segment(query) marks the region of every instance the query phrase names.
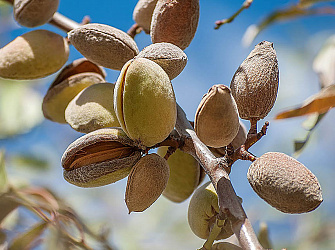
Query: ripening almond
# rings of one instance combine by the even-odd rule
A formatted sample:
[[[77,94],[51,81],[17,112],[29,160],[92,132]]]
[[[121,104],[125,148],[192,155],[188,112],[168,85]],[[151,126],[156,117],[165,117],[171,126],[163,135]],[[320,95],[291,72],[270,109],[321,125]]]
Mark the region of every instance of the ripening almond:
[[[43,78],[56,72],[66,63],[69,55],[69,47],[65,38],[53,32],[46,30],[34,30],[19,36],[2,48],[0,50],[0,77],[10,79],[22,80]]]
[[[251,120],[256,120],[263,119],[271,110],[275,102],[277,95],[279,80],[279,74],[278,63],[275,49],[274,51],[273,43],[267,41],[263,41],[256,45],[254,49],[242,63],[234,74],[230,87],[238,108],[239,114],[242,119]]]
[[[237,134],[240,126],[238,113],[235,101],[229,88],[223,85],[214,85],[203,98],[200,103],[196,112],[194,127],[199,139],[208,146],[218,148],[226,146],[233,141]]]
[[[315,175],[301,163],[295,159],[283,153],[275,152],[268,152],[255,160],[250,166],[247,175],[248,181],[256,193],[269,204],[280,211],[287,213],[302,213],[309,212],[317,208],[321,203],[323,201],[321,187]]]
[[[176,45],[183,50],[187,48],[190,44],[196,32],[198,24],[199,16],[199,0],[158,0],[152,16],[150,32],[152,43],[167,42],[171,43]]]

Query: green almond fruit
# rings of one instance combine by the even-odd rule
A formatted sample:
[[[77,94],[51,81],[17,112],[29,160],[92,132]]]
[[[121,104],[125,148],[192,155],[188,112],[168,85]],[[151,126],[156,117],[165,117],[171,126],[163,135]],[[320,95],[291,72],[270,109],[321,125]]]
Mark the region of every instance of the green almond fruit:
[[[67,61],[69,54],[69,47],[67,41],[62,36],[47,30],[34,30],[19,36],[2,48],[0,50],[0,77],[4,78],[22,80],[41,78],[52,74],[59,70]]]
[[[190,155],[178,149],[167,159],[170,171],[170,176],[166,187],[163,193],[165,197],[174,202],[181,202],[187,199],[193,192],[199,184],[200,176],[200,166],[196,160]],[[157,154],[164,157],[167,151],[168,147],[161,147],[157,149]]]
[[[177,46],[173,44],[169,43],[156,43],[148,46],[143,49],[137,56],[137,58],[146,58],[151,60],[155,62],[165,70],[171,80],[178,76],[183,70],[187,63],[187,57],[185,53]]]
[[[176,121],[176,103],[173,88],[169,78],[165,71],[157,64],[148,59],[142,58],[137,58],[126,63],[121,71],[116,84],[114,94],[114,108],[120,124],[122,128],[130,138],[137,142],[139,146],[143,146],[150,147],[164,140],[170,133],[173,129]]]
[[[90,86],[81,91],[68,105],[65,111],[65,119],[68,124],[74,129],[79,132],[88,133],[101,128],[114,127],[120,127],[119,123],[114,110],[113,99],[111,99],[114,93],[115,84],[107,83],[99,83]]]
[[[68,37],[72,45],[84,56],[88,59],[104,67],[116,70],[120,70],[126,62],[138,54],[138,48],[134,40],[126,33],[109,25],[92,23],[84,25],[72,30],[68,33]]]
[[[125,201],[129,211],[129,213],[134,212],[141,212],[145,210],[153,204],[159,197],[162,193],[166,186],[169,178],[169,167],[165,159],[156,154],[148,154],[140,159],[135,165],[128,177],[128,179],[125,196]]]
[[[183,50],[187,48],[191,42],[196,32],[198,24],[199,16],[199,0],[158,0],[153,13],[151,22],[150,33],[152,43],[168,42],[174,44]]]
[[[43,100],[42,106],[42,110],[45,117],[46,118],[55,122],[62,123],[66,123],[65,116],[65,112],[66,108],[72,99],[80,92],[87,87],[94,84],[99,83],[105,82],[105,74],[104,70],[97,65],[92,62],[85,59],[78,59],[66,67],[60,72],[58,76],[51,85],[48,90]]]
[[[208,146],[216,148],[224,147],[231,143],[238,133],[239,127],[239,119],[237,107],[234,99],[229,88],[223,85],[214,85],[202,99],[196,112],[194,127],[199,139]]]
[[[152,16],[153,12],[157,2],[157,0],[139,0],[134,9],[133,14],[133,18],[136,23],[148,34],[150,33],[150,28]]]
[[[21,25],[27,27],[34,27],[42,25],[46,23],[51,19],[58,8],[59,0],[14,0],[13,8],[14,12],[14,17],[17,22]]]
[[[279,74],[278,63],[275,51],[273,47],[273,43],[267,41],[263,41],[256,45],[254,49],[242,63],[234,74],[230,87],[238,108],[239,114],[242,119],[251,120],[256,120],[263,119],[271,110],[276,100],[279,82]]]
[[[65,180],[74,185],[81,187],[94,187],[106,185],[115,182],[124,178],[128,175],[135,164],[141,157],[141,153],[139,149],[135,147],[133,141],[119,128],[105,128],[86,134],[70,144],[63,154],[61,162],[64,170],[63,173]]]
[[[250,166],[248,170],[247,177],[250,184],[254,191],[264,200],[269,204],[280,211],[286,213],[302,213],[309,212],[317,208],[321,203],[323,201],[321,188],[316,176],[301,163],[295,159],[283,153],[275,152],[268,152],[255,160]]]
[[[216,221],[217,216],[219,213],[218,197],[214,188],[211,182],[207,182],[202,186],[195,191],[190,201],[188,211],[188,222],[191,229],[194,234],[203,239],[207,239],[210,233],[211,228]],[[230,237],[233,233],[231,223],[227,218],[216,240],[224,239]]]

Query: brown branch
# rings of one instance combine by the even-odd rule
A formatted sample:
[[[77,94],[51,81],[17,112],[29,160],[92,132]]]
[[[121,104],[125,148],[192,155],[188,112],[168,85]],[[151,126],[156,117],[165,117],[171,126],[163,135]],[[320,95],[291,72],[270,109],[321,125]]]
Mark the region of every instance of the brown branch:
[[[269,123],[267,120],[261,129],[259,133],[257,133],[257,127],[256,125],[256,130],[252,131],[252,134],[250,129],[249,131],[246,142],[245,143],[245,149],[247,150],[258,141],[265,135],[266,135],[267,129],[269,125]]]
[[[57,12],[56,12],[53,17],[48,23],[66,32],[68,32],[74,29],[80,27],[78,26],[82,25],[68,18]]]
[[[229,155],[229,167],[231,167],[234,162],[240,159],[243,160],[255,161],[256,157],[249,152],[248,151],[249,148],[257,142],[265,135],[266,135],[267,129],[269,125],[269,123],[267,120],[261,129],[257,134],[257,121],[250,121],[251,125],[245,142],[242,146],[235,150],[233,154]]]
[[[132,25],[127,32],[127,34],[133,38],[134,39],[136,35],[140,33],[143,30],[142,27],[141,27],[136,23]]]
[[[235,234],[240,244],[243,249],[263,249],[258,241],[254,231],[238,198],[230,181],[228,173],[229,166],[226,157],[216,158],[206,145],[201,142],[197,136],[181,107],[178,104],[177,109],[177,116],[176,129],[180,135],[184,140],[184,145],[180,148],[185,152],[191,154],[202,166],[210,178],[217,192],[218,196],[220,212],[220,218],[232,217],[234,222],[232,226]]]
[[[243,10],[249,8],[253,1],[254,0],[246,0],[242,5],[239,10],[230,17],[226,19],[216,21],[215,24],[217,25],[213,28],[215,29],[218,29],[224,24],[232,22]]]

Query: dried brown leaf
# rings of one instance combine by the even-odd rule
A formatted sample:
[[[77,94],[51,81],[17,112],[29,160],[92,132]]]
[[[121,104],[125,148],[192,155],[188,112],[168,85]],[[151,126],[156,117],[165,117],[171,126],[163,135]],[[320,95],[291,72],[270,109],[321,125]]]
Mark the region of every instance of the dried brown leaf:
[[[312,96],[305,101],[300,107],[293,109],[288,110],[280,113],[274,118],[276,119],[284,119],[294,117],[301,116],[317,112],[318,113],[324,113],[335,106],[335,85],[331,85],[325,88],[324,88],[318,93]]]

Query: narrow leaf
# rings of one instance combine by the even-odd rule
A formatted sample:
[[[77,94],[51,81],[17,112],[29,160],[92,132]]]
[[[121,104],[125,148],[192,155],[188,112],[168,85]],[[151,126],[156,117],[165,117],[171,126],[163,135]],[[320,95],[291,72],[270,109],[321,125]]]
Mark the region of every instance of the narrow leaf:
[[[279,21],[283,21],[309,15],[316,15],[335,14],[335,9],[329,7],[325,7],[305,9],[298,6],[292,6],[286,9],[278,10],[273,12],[257,25],[254,24],[248,27],[242,39],[242,43],[246,46],[250,46],[251,44],[261,31],[273,24]]]
[[[37,224],[29,230],[15,238],[9,248],[9,250],[16,250],[29,249],[29,247],[33,244],[35,240],[37,240],[44,231],[46,228],[48,224],[46,222],[42,222]]]
[[[312,132],[309,132],[304,140],[295,140],[294,143],[294,157],[297,158],[302,152],[305,146],[309,140],[311,133]]]
[[[280,113],[274,118],[276,119],[284,119],[294,117],[301,116],[317,112],[318,113],[324,113],[335,106],[335,85],[331,85],[325,88],[324,88],[318,93],[312,96],[305,101],[300,107],[293,109],[288,110]]]
[[[6,192],[6,191],[8,188],[8,182],[7,175],[5,167],[5,160],[4,151],[1,151],[0,149],[0,193]]]
[[[257,236],[259,241],[263,248],[268,249],[272,249],[272,245],[269,236],[269,232],[268,227],[266,223],[262,222],[260,225],[260,228]]]
[[[322,87],[326,87],[335,84],[335,34],[328,39],[327,40],[316,57],[313,62],[313,70],[319,75],[319,79],[321,86]]]
[[[330,2],[334,0],[300,0],[298,6],[303,8],[307,7],[311,7],[309,6],[322,2]]]
[[[304,148],[308,142],[313,131],[316,127],[317,125],[322,119],[325,115],[326,113],[322,114],[319,114],[317,118],[317,119],[314,120],[314,124],[310,125],[309,124],[308,132],[304,140],[295,140],[294,143],[294,157],[297,158],[302,152]]]
[[[0,225],[2,222],[7,216],[8,215],[19,206],[19,203],[9,197],[5,194],[2,194],[0,197]]]
[[[0,249],[7,249],[5,248],[6,242],[6,235],[1,229],[0,232]]]
[[[48,170],[49,167],[48,162],[47,160],[40,158],[42,157],[26,154],[19,154],[12,157],[11,156],[11,161],[14,166],[19,167],[26,169],[29,168],[34,169],[39,171],[43,171]]]

